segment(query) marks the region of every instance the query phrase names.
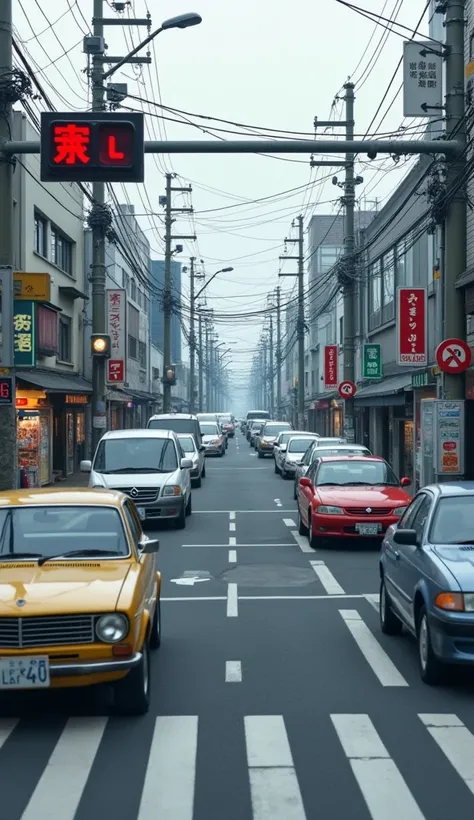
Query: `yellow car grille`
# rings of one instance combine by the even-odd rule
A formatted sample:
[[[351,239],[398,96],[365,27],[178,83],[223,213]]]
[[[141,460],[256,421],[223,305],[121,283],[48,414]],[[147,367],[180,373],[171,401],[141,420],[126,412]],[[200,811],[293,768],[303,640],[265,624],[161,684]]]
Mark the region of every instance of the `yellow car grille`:
[[[75,645],[93,643],[95,639],[94,624],[94,615],[61,615],[59,616],[47,616],[14,618],[10,617],[0,618],[0,647],[7,648],[20,648],[63,645]]]

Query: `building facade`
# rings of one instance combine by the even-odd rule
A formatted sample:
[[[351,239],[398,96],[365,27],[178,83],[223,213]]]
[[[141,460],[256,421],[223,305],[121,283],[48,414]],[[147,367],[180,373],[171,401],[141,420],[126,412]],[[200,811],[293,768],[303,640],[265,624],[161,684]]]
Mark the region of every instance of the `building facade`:
[[[84,278],[83,211],[83,193],[76,184],[40,184],[40,163],[38,155],[23,155],[17,164],[13,178],[14,208],[14,263],[16,271],[48,275],[50,292],[44,301],[23,299],[14,301],[14,331],[15,349],[18,458],[19,466],[26,471],[30,486],[40,486],[52,483],[56,477],[69,475],[76,470],[87,449],[87,435],[92,387],[89,378],[84,378],[85,364],[82,338],[86,314],[86,291]],[[38,132],[21,112],[14,112],[13,139],[24,141],[40,139]]]

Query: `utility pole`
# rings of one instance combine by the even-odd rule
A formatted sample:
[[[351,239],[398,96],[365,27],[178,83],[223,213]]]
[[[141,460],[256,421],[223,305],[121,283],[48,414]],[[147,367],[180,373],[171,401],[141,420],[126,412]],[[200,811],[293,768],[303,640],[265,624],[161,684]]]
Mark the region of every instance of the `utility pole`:
[[[281,290],[279,286],[276,289],[276,356],[277,378],[277,391],[276,402],[277,418],[280,419],[281,415],[281,367],[282,363],[281,358],[282,358],[281,343]]]
[[[461,153],[456,160],[446,162],[446,180],[447,202],[445,220],[445,232],[446,242],[444,263],[441,267],[444,278],[444,338],[466,339],[466,324],[464,304],[464,291],[456,286],[456,278],[466,270],[466,200],[465,185],[459,185],[465,166],[465,153]],[[446,95],[445,99],[446,135],[448,141],[454,138],[464,146],[466,142],[464,87],[464,50],[465,0],[447,0],[445,21],[446,37],[445,46],[447,54],[446,63]],[[442,398],[449,400],[465,399],[465,382],[464,375],[443,374]]]
[[[199,412],[203,412],[204,405],[203,398],[203,374],[204,356],[203,343],[202,320],[202,315],[199,310],[198,317],[198,324],[199,346],[198,369],[198,387],[199,397],[198,402]]]
[[[172,208],[172,192],[185,192],[189,193],[193,190],[191,186],[183,187],[172,187],[173,174],[169,173],[166,176],[165,213],[165,267],[163,301],[164,323],[163,358],[163,413],[169,413],[171,408],[171,387],[173,383],[172,370],[170,379],[169,372],[172,364],[171,357],[171,319],[173,311],[172,280],[171,282],[172,240],[196,240],[196,236],[173,236],[171,232],[174,221],[172,213],[192,213],[193,208]],[[161,197],[160,201],[164,203]]]
[[[9,279],[9,295],[6,288],[0,295],[0,305],[3,298],[3,331],[4,349],[7,333],[13,340],[13,275],[14,253],[13,206],[13,181],[14,165],[10,157],[3,155],[0,160],[0,267],[6,266],[5,277]],[[13,118],[11,93],[13,61],[12,60],[12,0],[4,0],[0,5],[0,98],[3,102],[0,120],[0,143],[12,139]],[[0,406],[0,459],[2,466],[0,473],[0,490],[16,489],[18,481],[18,471],[15,398],[15,374],[12,349],[12,358],[7,371],[12,380],[12,389],[11,404]],[[4,304],[8,298],[9,305]]]
[[[210,394],[211,385],[210,376],[210,320],[206,317],[205,340],[206,340],[205,347],[206,352],[205,357],[206,388],[205,393],[206,396],[205,407],[206,412],[210,412],[211,397]]]
[[[281,256],[279,260],[286,259],[295,259],[298,263],[298,274],[284,274],[280,273],[279,276],[298,276],[298,306],[297,329],[298,351],[298,374],[297,397],[297,425],[299,430],[304,430],[305,426],[305,391],[304,378],[305,374],[304,353],[304,336],[305,332],[304,311],[304,226],[303,215],[297,217],[298,233],[298,238],[285,238],[285,244],[289,242],[298,244],[298,256]]]
[[[346,153],[346,160],[343,203],[345,207],[344,224],[344,250],[342,263],[343,301],[343,368],[344,380],[355,381],[354,357],[355,351],[355,295],[354,291],[355,277],[355,233],[354,220],[355,198],[354,165],[354,153]],[[354,135],[354,85],[347,82],[344,86],[345,91],[346,115],[346,139],[352,142]],[[348,442],[354,442],[355,438],[354,427],[354,405],[353,398],[344,399],[344,436]]]
[[[273,317],[270,312],[269,341],[269,367],[268,371],[269,387],[269,399],[270,397],[269,407],[271,418],[274,418],[274,355],[273,332]]]
[[[195,276],[194,267],[195,257],[191,257],[190,260],[190,380],[189,403],[189,407],[190,413],[194,413],[195,409],[195,331],[195,299],[194,295],[195,291]]]
[[[105,199],[105,183],[97,181],[92,184],[93,203],[92,210],[92,259],[91,274],[92,296],[92,334],[102,334],[106,332],[106,298],[105,233],[107,222]],[[93,409],[92,448],[94,453],[100,439],[105,431],[107,423],[106,408],[106,358],[99,356],[92,356],[92,405]],[[100,112],[105,110],[104,93],[104,52],[103,48],[92,55],[92,69],[91,73],[92,91],[92,110]],[[103,7],[105,0],[93,0],[93,34],[103,45],[104,41]]]

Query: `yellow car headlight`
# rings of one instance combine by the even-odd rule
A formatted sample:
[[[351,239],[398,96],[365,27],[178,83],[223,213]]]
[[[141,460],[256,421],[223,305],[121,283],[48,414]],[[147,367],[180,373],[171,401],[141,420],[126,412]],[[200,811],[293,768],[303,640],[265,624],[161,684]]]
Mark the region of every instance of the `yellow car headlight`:
[[[96,634],[100,641],[107,643],[116,643],[123,640],[126,635],[127,635],[129,627],[128,620],[125,616],[119,613],[111,613],[106,615],[101,616],[97,622],[96,627]]]

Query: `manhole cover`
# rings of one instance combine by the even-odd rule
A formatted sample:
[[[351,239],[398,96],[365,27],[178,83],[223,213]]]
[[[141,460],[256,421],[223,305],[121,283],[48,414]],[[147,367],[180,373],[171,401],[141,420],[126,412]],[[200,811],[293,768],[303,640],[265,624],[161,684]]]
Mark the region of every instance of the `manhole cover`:
[[[243,587],[296,587],[308,585],[316,581],[316,577],[312,569],[277,564],[275,565],[252,565],[239,565],[224,572],[218,579],[226,583],[234,583]]]

